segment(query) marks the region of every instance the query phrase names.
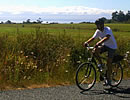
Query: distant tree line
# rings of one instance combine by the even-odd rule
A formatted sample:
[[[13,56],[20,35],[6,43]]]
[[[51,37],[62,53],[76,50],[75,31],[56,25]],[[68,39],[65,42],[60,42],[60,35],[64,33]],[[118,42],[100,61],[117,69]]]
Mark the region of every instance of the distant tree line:
[[[31,23],[31,19],[26,19],[28,20],[21,22],[24,24],[40,24],[44,21],[41,20],[41,18],[39,18],[35,21],[32,21]],[[16,24],[16,22],[13,22],[9,20],[8,20],[5,22],[2,21],[0,24]]]
[[[42,22],[41,18],[39,18],[35,21],[31,22],[31,19],[27,19],[26,21],[23,21],[23,24],[41,24],[43,21]]]
[[[125,14],[124,12],[120,10],[121,11],[116,11],[112,13],[112,18],[110,19],[108,19],[104,17],[100,18],[103,19],[105,23],[130,23],[130,11],[129,11]],[[83,23],[92,23],[90,22],[80,22]]]
[[[112,19],[107,19],[104,17],[101,18],[107,23],[122,23],[122,22],[126,23],[130,23],[130,11],[129,11],[125,14],[124,12],[120,10],[119,12],[117,11],[113,12],[112,15]]]

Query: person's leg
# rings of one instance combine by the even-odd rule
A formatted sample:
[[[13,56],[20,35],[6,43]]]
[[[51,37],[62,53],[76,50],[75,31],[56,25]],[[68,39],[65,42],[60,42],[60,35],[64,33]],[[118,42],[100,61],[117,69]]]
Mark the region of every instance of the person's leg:
[[[107,63],[107,78],[110,82],[111,78],[112,68],[112,58],[108,58]]]
[[[115,49],[108,48],[108,53],[107,66],[107,75],[106,75],[108,82],[108,84],[112,84],[110,83],[112,79],[111,75],[112,73],[112,61],[115,54],[116,49],[115,51]]]
[[[99,54],[100,56],[101,48],[96,48],[98,49],[94,50],[94,55],[99,62],[101,65],[102,63],[102,59],[101,61]]]
[[[102,59],[101,61],[100,54],[101,54],[107,51],[106,48],[106,46],[102,46],[99,48],[95,48],[97,49],[92,51],[94,51],[94,54],[100,65],[101,63],[102,65]]]
[[[101,46],[103,47],[98,48],[95,50],[93,51],[95,51],[94,54],[99,63],[98,66],[99,70],[102,71],[103,63],[100,57],[100,53],[101,54],[104,52],[106,52],[105,46]],[[103,74],[100,74],[100,81],[103,81],[104,79],[105,78],[101,75]]]

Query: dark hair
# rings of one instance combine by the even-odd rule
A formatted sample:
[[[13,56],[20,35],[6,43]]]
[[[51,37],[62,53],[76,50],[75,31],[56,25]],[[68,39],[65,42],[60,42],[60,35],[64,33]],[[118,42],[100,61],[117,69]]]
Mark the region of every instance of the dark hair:
[[[102,19],[97,19],[95,22],[96,25],[98,25],[101,24],[99,25],[104,24],[104,20]]]

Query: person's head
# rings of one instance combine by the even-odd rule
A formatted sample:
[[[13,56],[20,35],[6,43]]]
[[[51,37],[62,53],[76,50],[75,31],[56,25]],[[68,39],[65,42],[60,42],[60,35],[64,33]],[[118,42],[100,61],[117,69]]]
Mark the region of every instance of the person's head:
[[[97,27],[97,29],[99,29],[101,31],[105,30],[104,29],[104,20],[102,19],[97,19],[95,22],[95,23]]]

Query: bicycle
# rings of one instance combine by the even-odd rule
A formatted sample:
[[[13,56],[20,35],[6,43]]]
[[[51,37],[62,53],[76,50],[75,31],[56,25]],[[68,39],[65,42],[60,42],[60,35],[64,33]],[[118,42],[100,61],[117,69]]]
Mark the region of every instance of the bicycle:
[[[105,73],[104,69],[105,70],[103,67],[102,71],[98,68],[98,64],[93,53],[92,53],[90,58],[88,58],[88,62],[81,63],[78,68],[76,72],[76,84],[81,90],[86,91],[90,90],[95,84],[96,82],[97,76],[97,72],[96,68],[97,68],[99,72],[101,77],[103,77],[103,79],[106,79],[106,76],[107,70],[105,74],[104,71]],[[114,56],[112,63],[112,75],[111,73],[112,80],[111,84],[108,84],[112,87],[116,87],[121,83],[123,76],[123,69],[120,63],[120,62],[123,58],[123,56],[117,55],[118,56]],[[92,50],[93,50],[94,47],[87,47],[87,51]],[[105,60],[107,59],[101,56],[100,58],[104,60]],[[117,60],[115,59],[120,58],[120,61],[119,59]],[[96,67],[94,65],[95,63]]]

